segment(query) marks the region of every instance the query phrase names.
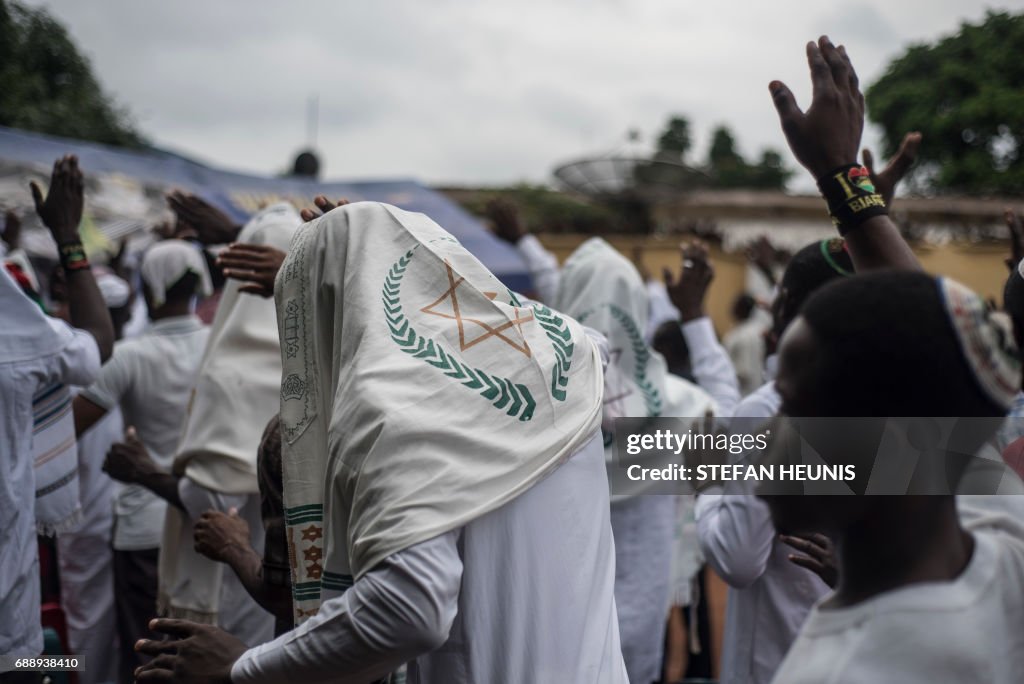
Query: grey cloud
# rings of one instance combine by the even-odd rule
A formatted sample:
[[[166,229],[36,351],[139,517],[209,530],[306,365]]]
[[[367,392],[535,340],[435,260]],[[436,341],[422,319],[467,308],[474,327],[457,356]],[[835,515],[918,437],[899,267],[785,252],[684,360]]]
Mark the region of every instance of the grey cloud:
[[[652,0],[438,1],[249,3],[184,0],[174,3],[50,1],[46,3],[92,58],[102,83],[137,114],[142,128],[159,143],[223,166],[260,173],[278,172],[305,141],[305,103],[310,93],[320,93],[320,140],[328,176],[416,176],[428,181],[494,183],[520,180],[545,181],[556,162],[621,146],[627,129],[640,126],[649,142],[670,112],[685,112],[693,122],[701,156],[712,125],[726,121],[735,131],[744,153],[785,146],[765,87],[772,78],[785,79],[805,106],[810,96],[802,43],[826,30],[847,44],[864,82],[869,83],[905,45],[954,31],[963,18],[979,19],[984,13],[983,0],[867,1],[855,5],[794,0],[760,3],[723,0],[707,3]],[[1024,0],[1008,3],[1019,10]]]

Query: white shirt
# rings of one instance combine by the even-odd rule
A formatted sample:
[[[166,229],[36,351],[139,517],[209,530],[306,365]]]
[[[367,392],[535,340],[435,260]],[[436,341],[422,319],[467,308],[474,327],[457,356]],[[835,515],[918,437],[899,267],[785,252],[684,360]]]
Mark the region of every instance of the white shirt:
[[[680,312],[672,303],[664,283],[652,279],[645,283],[648,295],[649,307],[649,312],[645,335],[645,340],[650,344],[658,327],[667,321],[680,320]]]
[[[58,382],[70,385],[91,383],[100,370],[99,350],[93,337],[85,331],[71,328],[61,320],[51,318],[47,321],[54,335],[68,339],[57,353],[29,360],[0,363],[0,473],[0,548],[3,552],[0,556],[0,654],[34,656],[42,653],[43,641],[39,619],[40,601],[39,572],[34,509],[35,495],[32,450],[33,421],[32,398],[42,387]],[[0,346],[4,335],[0,330]]]
[[[847,608],[814,608],[773,681],[788,684],[859,684],[863,682],[898,682],[902,684],[961,684],[969,681],[990,684],[1018,684],[1024,669],[1024,533],[1019,520],[995,515],[970,522],[966,527],[973,532],[975,548],[966,569],[953,581],[915,584],[889,591]]]
[[[267,683],[282,684],[348,684],[371,681],[410,660],[408,681],[450,684],[510,683],[625,684],[627,679],[621,653],[613,594],[614,564],[603,447],[597,436],[551,475],[508,504],[456,530],[396,553],[368,572],[341,596],[325,602],[317,615],[282,637],[244,653],[230,674],[235,684]]]
[[[712,488],[698,497],[696,512],[699,538],[708,562],[731,587],[728,598],[720,680],[722,684],[766,684],[771,681],[814,604],[828,594],[829,588],[813,573],[788,561],[792,549],[778,540],[767,505],[753,495],[720,494],[721,488]],[[778,413],[782,401],[772,380],[740,401],[733,418],[768,418]],[[1007,511],[1019,515],[1024,511],[1024,497],[1011,495],[958,497],[962,522],[978,516],[974,511]],[[767,363],[766,374],[774,377],[774,363]]]
[[[249,543],[258,555],[263,556],[265,536],[261,513],[260,494],[227,494],[210,490],[194,482],[189,477],[182,477],[178,482],[178,494],[189,520],[187,527],[178,542],[192,545],[194,538],[194,524],[206,511],[215,510],[226,512],[236,507],[238,516],[245,520],[249,527],[250,534]],[[269,641],[273,636],[274,618],[250,596],[239,578],[231,569],[222,566],[217,622],[218,626],[248,645],[256,645]],[[166,552],[166,546],[161,552]]]
[[[698,496],[695,513],[701,549],[710,565],[731,587],[728,597],[720,679],[723,684],[767,684],[793,642],[811,607],[830,590],[813,572],[795,565],[787,559],[792,550],[778,539],[767,505],[753,495],[721,494],[721,488],[710,488],[707,493]],[[765,384],[738,403],[733,414],[735,418],[768,418],[777,414],[781,401],[772,381]]]
[[[765,328],[763,322],[752,316],[732,329],[723,339],[723,344],[734,366],[739,382],[741,394],[746,395],[752,392],[762,384],[765,359],[765,343],[763,335]]]
[[[120,408],[116,406],[77,439],[79,484],[82,512],[80,524],[72,531],[61,536],[74,535],[106,539],[108,548],[112,531],[112,512],[115,483],[102,469],[105,458],[112,444],[123,440],[124,426]],[[81,390],[77,388],[73,393],[78,394]]]
[[[81,395],[102,408],[109,410],[120,404],[126,426],[133,426],[151,456],[163,469],[170,470],[180,437],[187,408],[209,332],[197,317],[189,315],[158,320],[144,335],[116,343],[112,356],[102,368],[100,379]],[[159,548],[167,502],[138,484],[120,484],[116,493],[114,547],[120,551]]]

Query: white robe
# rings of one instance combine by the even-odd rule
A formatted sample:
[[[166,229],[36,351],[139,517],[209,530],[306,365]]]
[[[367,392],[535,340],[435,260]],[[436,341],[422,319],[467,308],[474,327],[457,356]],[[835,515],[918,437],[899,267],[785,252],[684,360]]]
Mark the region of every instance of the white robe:
[[[409,683],[469,684],[500,683],[623,684],[628,681],[621,654],[613,592],[615,576],[603,449],[597,436],[555,471],[514,500],[459,529],[398,552],[360,578],[346,593],[323,603],[318,614],[288,634],[244,653],[231,672],[233,683],[354,684],[382,676],[410,657]],[[434,650],[415,658],[418,647],[433,640]]]

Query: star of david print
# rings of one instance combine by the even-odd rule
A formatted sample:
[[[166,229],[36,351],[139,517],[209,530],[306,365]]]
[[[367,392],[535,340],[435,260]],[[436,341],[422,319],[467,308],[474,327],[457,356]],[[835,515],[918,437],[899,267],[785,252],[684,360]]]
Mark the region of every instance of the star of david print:
[[[481,320],[464,316],[461,311],[458,292],[459,286],[466,282],[464,277],[457,277],[449,262],[445,260],[449,287],[434,302],[420,309],[423,313],[455,321],[458,329],[460,350],[464,351],[489,339],[497,339],[530,358],[532,353],[522,331],[522,324],[535,320],[532,309],[515,307],[515,318],[495,327]],[[472,337],[467,333],[468,323],[477,326],[469,331],[483,330],[476,337]],[[497,292],[483,292],[491,301],[497,297]]]

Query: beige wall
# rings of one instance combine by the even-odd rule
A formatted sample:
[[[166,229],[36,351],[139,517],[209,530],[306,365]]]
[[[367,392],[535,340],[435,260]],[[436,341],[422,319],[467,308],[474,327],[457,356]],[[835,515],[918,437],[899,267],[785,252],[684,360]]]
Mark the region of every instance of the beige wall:
[[[993,297],[999,302],[1007,272],[1003,260],[1008,254],[1008,246],[987,242],[977,244],[953,243],[939,247],[924,246],[914,249],[928,272],[949,276],[964,283],[986,298]],[[744,255],[739,253],[726,253],[715,246],[709,246],[715,270],[715,278],[710,288],[708,299],[708,311],[720,334],[727,332],[732,326],[729,310],[732,300],[743,290],[746,262]],[[662,268],[669,267],[678,272],[680,238],[641,237],[637,236],[605,236],[608,240],[628,258],[632,258],[633,251],[638,244],[642,247],[644,264],[654,277],[661,278]],[[538,235],[543,244],[556,255],[561,263],[588,235]]]

